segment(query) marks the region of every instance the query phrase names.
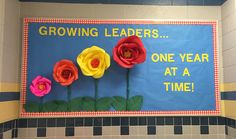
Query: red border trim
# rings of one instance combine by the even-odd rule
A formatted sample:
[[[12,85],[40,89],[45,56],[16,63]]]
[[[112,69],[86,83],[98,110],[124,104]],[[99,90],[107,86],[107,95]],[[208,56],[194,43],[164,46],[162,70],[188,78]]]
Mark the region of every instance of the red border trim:
[[[88,116],[92,117],[99,116],[131,116],[129,115],[136,116],[134,115],[140,116],[144,116],[167,115],[220,115],[219,89],[219,80],[218,73],[219,75],[218,64],[218,53],[216,35],[216,27],[217,23],[214,21],[166,21],[144,20],[90,20],[68,19],[64,19],[32,18],[24,18],[24,37],[23,60],[22,77],[21,88],[21,98],[20,102],[21,108],[20,113],[20,117],[65,117]],[[110,111],[88,112],[49,112],[41,113],[37,112],[33,113],[25,112],[23,106],[26,101],[26,83],[27,79],[28,47],[28,24],[33,22],[42,23],[61,23],[84,24],[177,24],[208,25],[212,25],[213,29],[212,31],[213,35],[213,39],[214,59],[214,70],[215,90],[215,94],[216,110],[194,111]]]

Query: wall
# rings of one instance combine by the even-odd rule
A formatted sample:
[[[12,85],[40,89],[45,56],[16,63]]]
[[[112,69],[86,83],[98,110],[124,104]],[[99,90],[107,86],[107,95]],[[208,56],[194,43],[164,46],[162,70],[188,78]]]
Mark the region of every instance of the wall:
[[[0,3],[0,123],[18,118],[19,96],[19,68],[20,62],[19,58],[20,58],[19,52],[20,48],[20,22],[19,18],[20,12],[20,3],[16,0],[1,0]]]
[[[236,54],[236,39],[235,41],[236,33],[236,1],[234,0],[227,0],[222,7],[222,21],[223,27],[222,25],[223,42],[223,46],[222,48],[224,60],[223,60],[224,80],[225,85],[224,92],[228,92],[231,96],[235,96],[236,96],[235,92],[236,90],[236,60],[235,62],[236,57],[235,52]],[[232,109],[236,108],[236,103],[235,98],[234,99],[228,100],[225,101],[225,116],[236,119],[236,111]]]
[[[69,138],[74,136],[88,139],[94,136],[97,138],[118,138],[116,139],[125,138],[154,138],[158,137],[167,139],[172,138],[182,138],[186,139],[193,138],[199,139],[200,138],[216,138],[225,139],[225,127],[224,129],[225,122],[224,118],[215,116],[211,117],[142,117],[106,118],[108,117],[100,118],[59,118],[49,119],[45,118],[41,119],[19,119],[18,138],[33,138],[37,137],[62,138],[66,136]],[[20,18],[22,22],[23,17],[45,17],[68,18],[106,19],[169,19],[167,20],[176,19],[205,20],[216,20],[219,22],[218,35],[218,39],[220,66],[220,82],[223,83],[223,70],[222,65],[221,42],[222,38],[221,27],[221,8],[218,6],[159,6],[123,5],[84,4],[65,4],[39,3],[21,2],[21,11]]]
[[[223,92],[228,95],[228,99],[223,102],[224,103],[225,111],[225,116],[230,118],[232,119],[236,119],[236,113],[235,109],[236,105],[236,60],[235,62],[236,56],[236,27],[236,0],[227,0],[222,6],[222,32],[223,44],[222,51],[224,60],[223,61],[223,69],[224,75],[223,79],[224,81],[224,85]],[[235,120],[231,123],[234,123],[234,126],[228,126],[228,133],[227,131],[228,136],[226,136],[230,139],[236,138]]]

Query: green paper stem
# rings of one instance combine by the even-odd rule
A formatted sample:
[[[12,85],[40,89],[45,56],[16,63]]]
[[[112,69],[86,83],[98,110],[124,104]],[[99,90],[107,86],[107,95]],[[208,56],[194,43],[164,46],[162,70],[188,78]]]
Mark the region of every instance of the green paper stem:
[[[126,110],[128,110],[128,103],[130,92],[129,79],[130,69],[127,69],[126,74],[126,88],[127,86],[126,91]]]
[[[94,102],[94,106],[96,112],[97,110],[97,106],[98,92],[98,79],[94,79],[94,85],[95,93],[94,100],[95,98]]]
[[[71,102],[70,104],[71,100],[71,85],[70,85],[68,86],[67,87],[67,99],[68,105],[67,110],[70,111],[71,111]]]
[[[43,98],[45,97],[40,97],[39,112],[42,112],[43,110]]]

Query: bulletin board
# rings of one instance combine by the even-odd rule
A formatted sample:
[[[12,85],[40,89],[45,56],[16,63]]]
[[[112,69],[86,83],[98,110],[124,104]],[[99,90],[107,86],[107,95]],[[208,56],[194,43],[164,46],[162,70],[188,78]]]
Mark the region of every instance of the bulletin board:
[[[126,116],[130,115],[135,116],[182,115],[220,115],[219,93],[217,36],[216,31],[217,25],[217,21],[170,21],[148,20],[92,20],[70,19],[38,18],[25,18],[24,23],[22,72],[21,93],[21,104],[20,117],[43,117],[108,116]],[[142,45],[142,51],[131,53],[124,52],[120,55],[121,48],[131,42]],[[122,65],[120,61],[124,55],[128,59],[132,55],[142,55],[138,62],[133,62],[133,65]],[[91,59],[83,60],[89,57],[93,57],[100,49],[104,61]],[[65,64],[71,68],[69,75],[67,71],[61,74]],[[105,65],[98,72],[88,71],[89,66],[93,69],[99,68],[103,64]],[[70,78],[72,80],[66,81],[61,76]],[[133,51],[133,44],[129,46]]]

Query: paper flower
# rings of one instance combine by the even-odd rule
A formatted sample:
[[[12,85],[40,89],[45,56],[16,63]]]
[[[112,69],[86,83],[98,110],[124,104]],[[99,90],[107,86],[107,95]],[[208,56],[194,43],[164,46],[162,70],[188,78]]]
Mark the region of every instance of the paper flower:
[[[69,60],[64,59],[58,62],[54,65],[53,73],[53,77],[55,81],[59,83],[63,86],[67,86],[72,84],[74,81],[78,79],[78,71],[77,67],[73,64],[73,62]]]
[[[121,66],[125,68],[131,68],[136,64],[143,63],[146,59],[146,50],[140,38],[136,36],[131,36],[129,37],[120,39],[116,45],[113,49],[113,57],[114,61],[115,61]]]
[[[42,97],[49,93],[51,89],[51,82],[50,80],[46,78],[41,76],[37,76],[32,82],[31,86],[30,84],[30,89],[33,94],[38,97]]]
[[[105,70],[110,66],[110,57],[105,51],[105,50],[96,46],[92,46],[92,47],[84,49],[78,56],[77,58],[77,62],[80,67],[80,68],[82,72],[85,76],[91,76],[95,78],[96,79],[101,78],[104,74]]]

